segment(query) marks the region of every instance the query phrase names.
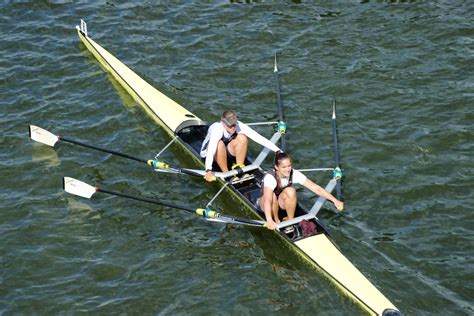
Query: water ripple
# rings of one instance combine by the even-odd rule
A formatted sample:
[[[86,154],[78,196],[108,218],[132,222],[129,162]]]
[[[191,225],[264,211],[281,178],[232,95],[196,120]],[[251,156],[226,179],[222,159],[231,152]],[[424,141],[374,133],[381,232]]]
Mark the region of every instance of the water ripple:
[[[28,140],[28,124],[37,125],[61,135],[151,159],[170,140],[83,47],[73,28],[84,17],[93,38],[165,93],[202,118],[213,122],[225,108],[235,108],[244,122],[276,119],[276,101],[272,71],[274,52],[278,52],[289,148],[298,167],[329,167],[333,164],[330,120],[332,101],[337,98],[341,158],[346,174],[343,191],[348,212],[340,217],[327,208],[321,212],[343,252],[407,315],[472,314],[472,285],[458,281],[472,274],[472,135],[472,23],[470,2],[421,3],[401,1],[321,4],[290,2],[237,1],[210,3],[117,3],[113,1],[75,4],[67,1],[2,3],[0,62],[2,145],[0,156],[2,210],[0,218],[1,247],[0,314],[129,313],[160,314],[250,314],[263,313],[336,315],[361,312],[326,280],[298,260],[264,231],[207,223],[179,212],[99,194],[89,201],[62,192],[62,176],[72,176],[91,184],[198,207],[206,204],[219,187],[174,175],[156,174],[139,164],[59,142],[53,149]],[[188,167],[191,163],[181,151],[173,147],[164,154],[165,159]],[[215,204],[216,208],[243,213],[245,209],[225,195]],[[319,184],[327,182],[330,174],[310,174]],[[270,135],[272,130],[262,127],[261,134]]]

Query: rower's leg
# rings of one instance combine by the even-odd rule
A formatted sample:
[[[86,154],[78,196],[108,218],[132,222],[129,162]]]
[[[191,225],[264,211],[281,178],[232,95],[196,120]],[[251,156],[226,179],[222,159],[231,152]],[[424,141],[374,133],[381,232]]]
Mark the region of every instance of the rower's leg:
[[[280,221],[278,215],[279,207],[278,203],[278,199],[275,193],[273,193],[271,204],[271,212],[273,220],[278,224]],[[259,198],[259,206],[261,210],[264,210],[265,209],[264,200],[263,196]]]
[[[242,134],[238,134],[235,139],[232,140],[228,145],[228,149],[231,155],[235,156],[236,158],[236,163],[239,164],[244,164],[247,152],[248,138],[246,135]]]
[[[272,202],[272,212],[273,218],[276,224],[280,223],[279,216],[278,217],[279,210],[278,199],[275,193],[273,193]]]
[[[227,156],[226,147],[223,141],[221,139],[218,143],[216,152],[214,158],[215,162],[216,161],[222,172],[226,172],[228,171],[227,160]]]
[[[287,219],[293,219],[295,214],[297,199],[296,191],[294,187],[287,187],[283,189],[278,198],[279,206],[287,212]]]

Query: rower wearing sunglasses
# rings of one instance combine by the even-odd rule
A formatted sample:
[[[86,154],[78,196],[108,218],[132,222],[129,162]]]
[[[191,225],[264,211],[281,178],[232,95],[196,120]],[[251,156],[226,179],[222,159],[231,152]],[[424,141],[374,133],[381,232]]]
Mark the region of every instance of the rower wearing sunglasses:
[[[200,154],[202,158],[205,158],[205,168],[206,170],[205,181],[211,181],[215,180],[212,174],[214,161],[223,173],[228,171],[228,162],[232,161],[232,169],[243,168],[247,152],[248,139],[251,139],[257,143],[275,152],[280,150],[277,146],[247,125],[238,120],[235,111],[225,111],[222,115],[220,121],[212,124],[209,128],[205,139],[202,144]]]

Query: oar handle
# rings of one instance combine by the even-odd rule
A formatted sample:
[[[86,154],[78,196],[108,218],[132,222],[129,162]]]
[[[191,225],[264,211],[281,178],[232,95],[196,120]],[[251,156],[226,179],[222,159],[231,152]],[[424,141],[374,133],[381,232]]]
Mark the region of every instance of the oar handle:
[[[147,163],[149,165],[156,171],[162,171],[166,172],[179,173],[195,176],[203,177],[203,175],[202,174],[195,171],[184,168],[181,168],[173,167],[166,163],[157,159],[153,159],[155,160],[148,160]]]
[[[179,169],[181,173],[193,176],[200,177],[204,177],[201,174],[190,170],[188,170],[184,168],[179,168]]]
[[[245,224],[245,225],[261,227],[266,227],[266,223],[263,221],[256,220],[238,217],[228,215],[217,212],[209,208],[203,209],[204,208],[200,208],[196,210],[196,214],[197,214],[206,218],[211,219],[224,219],[222,220],[229,222],[227,223]]]
[[[250,225],[257,226],[265,226],[266,223],[263,221],[261,221],[249,219],[238,217],[231,216],[227,215],[221,215],[221,216],[229,219]]]

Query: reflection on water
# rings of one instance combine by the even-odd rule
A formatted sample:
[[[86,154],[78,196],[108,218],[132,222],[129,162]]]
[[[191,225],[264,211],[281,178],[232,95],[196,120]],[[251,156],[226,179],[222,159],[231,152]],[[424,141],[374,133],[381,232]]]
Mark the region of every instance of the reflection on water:
[[[44,163],[49,168],[60,166],[61,162],[55,149],[43,144],[36,143],[33,141],[31,141],[32,145],[31,144],[32,150],[32,162],[35,163]]]
[[[100,212],[84,202],[82,202],[80,197],[72,197],[68,196],[66,199],[67,203],[67,208],[69,212],[68,218],[73,222],[77,224],[81,224],[83,222],[87,222],[91,220],[97,220],[101,218]],[[63,193],[66,195],[69,193]]]

